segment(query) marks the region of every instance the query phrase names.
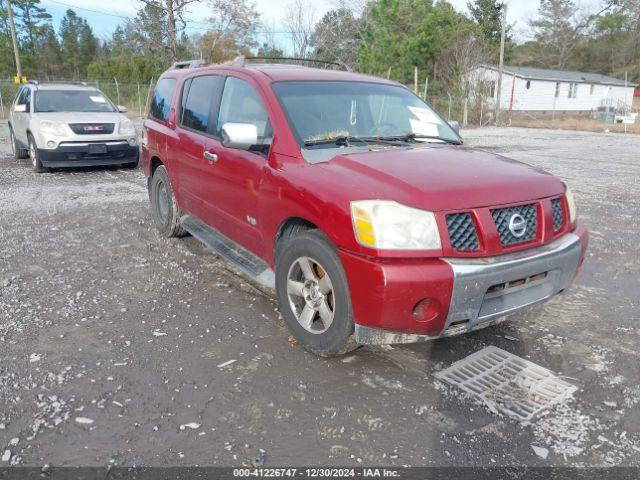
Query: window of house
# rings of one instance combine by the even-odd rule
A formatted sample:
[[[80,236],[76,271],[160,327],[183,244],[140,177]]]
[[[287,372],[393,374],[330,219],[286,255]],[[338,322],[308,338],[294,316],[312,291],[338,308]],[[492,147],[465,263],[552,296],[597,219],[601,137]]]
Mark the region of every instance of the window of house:
[[[489,97],[494,98],[496,94],[496,83],[495,81],[491,81],[490,83],[489,81]]]
[[[576,98],[578,85],[577,83],[573,83],[569,84],[568,98]]]
[[[531,81],[529,80],[527,80],[526,85],[526,89],[529,90],[531,86]]]
[[[215,117],[215,113],[211,110],[217,108],[219,101],[223,77],[211,75],[205,75],[192,78],[186,82],[183,87],[181,115],[180,120],[181,125],[187,128],[201,132],[215,134],[214,122],[210,119]]]
[[[560,82],[556,82],[555,89],[555,98],[558,98],[560,93]]]
[[[174,89],[176,84],[176,80],[171,78],[166,78],[158,81],[152,99],[151,97],[150,114],[155,118],[162,121],[167,121],[168,119]]]
[[[590,86],[590,95],[593,95],[595,90],[595,86],[596,85],[592,84]]]

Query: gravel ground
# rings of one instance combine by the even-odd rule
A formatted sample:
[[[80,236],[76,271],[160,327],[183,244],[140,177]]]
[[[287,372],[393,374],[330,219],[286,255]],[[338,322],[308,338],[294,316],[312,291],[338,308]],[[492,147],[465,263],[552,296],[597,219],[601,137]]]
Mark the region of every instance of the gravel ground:
[[[272,301],[232,274],[194,238],[161,240],[151,224],[143,175],[139,170],[91,169],[33,174],[27,161],[10,159],[5,134],[0,146],[0,456],[9,449],[7,465],[234,465],[264,462],[268,465],[640,465],[640,374],[638,344],[640,254],[637,247],[640,165],[638,136],[542,130],[488,128],[463,132],[468,143],[542,167],[566,179],[575,191],[581,217],[591,228],[591,248],[583,273],[571,290],[526,318],[453,339],[393,348],[363,348],[341,359],[320,359],[292,345]],[[495,413],[434,379],[434,373],[490,344],[549,368],[579,387],[573,397],[528,426]]]

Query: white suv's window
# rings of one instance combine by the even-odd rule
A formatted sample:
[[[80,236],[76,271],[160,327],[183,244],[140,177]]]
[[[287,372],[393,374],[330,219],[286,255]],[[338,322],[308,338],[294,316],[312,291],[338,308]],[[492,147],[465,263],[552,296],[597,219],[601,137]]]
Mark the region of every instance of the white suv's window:
[[[31,96],[31,92],[30,88],[26,87],[24,87],[20,92],[16,101],[16,105],[25,105],[30,104]]]
[[[98,91],[86,90],[38,90],[35,95],[35,112],[114,112],[115,108],[112,104],[103,94]]]

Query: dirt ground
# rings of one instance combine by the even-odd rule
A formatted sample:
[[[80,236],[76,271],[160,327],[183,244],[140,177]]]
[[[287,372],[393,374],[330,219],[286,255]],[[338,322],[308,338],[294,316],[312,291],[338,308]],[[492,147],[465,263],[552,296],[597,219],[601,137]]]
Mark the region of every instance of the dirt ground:
[[[167,240],[159,238],[151,222],[143,175],[140,170],[90,169],[34,174],[28,162],[10,159],[5,124],[0,126],[0,315],[0,455],[9,450],[9,460],[0,465],[238,465],[264,462],[266,466],[283,465],[640,465],[640,306],[640,255],[638,247],[640,200],[640,136],[527,129],[479,129],[463,132],[467,144],[494,151],[546,169],[569,181],[576,195],[581,218],[591,229],[590,252],[583,272],[570,291],[525,318],[464,336],[411,346],[364,348],[340,359],[320,359],[292,345],[272,299],[266,298],[233,274],[194,238]],[[491,344],[553,370],[579,388],[573,397],[528,426],[495,413],[434,379],[434,373]],[[545,460],[531,447],[549,450]]]

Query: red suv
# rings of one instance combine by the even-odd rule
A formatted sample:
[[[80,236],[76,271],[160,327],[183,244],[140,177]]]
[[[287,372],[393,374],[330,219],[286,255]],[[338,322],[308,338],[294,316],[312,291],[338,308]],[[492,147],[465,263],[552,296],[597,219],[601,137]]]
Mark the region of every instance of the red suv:
[[[587,246],[587,230],[578,224],[571,191],[561,180],[539,169],[490,153],[464,147],[456,129],[406,87],[387,80],[348,72],[279,65],[237,63],[233,65],[170,69],[159,79],[144,126],[142,156],[155,223],[162,234],[169,237],[191,233],[245,274],[276,291],[280,312],[299,344],[320,355],[339,355],[360,344],[412,342],[466,332],[499,322],[567,289],[581,267]]]

